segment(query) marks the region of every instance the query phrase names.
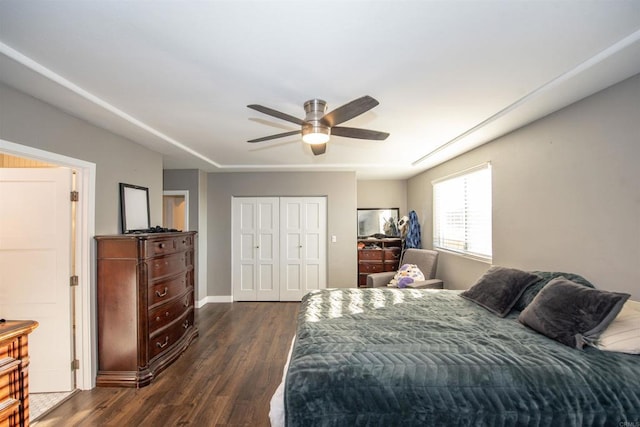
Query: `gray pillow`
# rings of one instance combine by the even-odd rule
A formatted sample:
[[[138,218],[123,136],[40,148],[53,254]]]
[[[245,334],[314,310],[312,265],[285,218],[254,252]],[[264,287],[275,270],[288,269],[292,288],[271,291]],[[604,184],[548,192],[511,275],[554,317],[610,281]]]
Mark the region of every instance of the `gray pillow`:
[[[538,275],[517,269],[493,266],[468,290],[460,294],[460,296],[474,302],[501,317],[505,317],[509,313],[516,302],[525,290],[540,279]]]
[[[568,346],[581,349],[586,342],[596,339],[615,318],[630,295],[625,293],[611,292],[589,288],[571,281],[563,277],[559,277],[550,281],[537,295],[519,316],[518,321],[544,335]]]
[[[548,283],[552,280],[558,277],[563,277],[574,282],[594,289],[596,287],[583,277],[577,274],[560,272],[536,271],[530,271],[534,274],[537,274],[541,279],[530,287],[528,287],[518,300],[514,306],[513,309],[520,311],[524,310],[533,300],[539,291]]]

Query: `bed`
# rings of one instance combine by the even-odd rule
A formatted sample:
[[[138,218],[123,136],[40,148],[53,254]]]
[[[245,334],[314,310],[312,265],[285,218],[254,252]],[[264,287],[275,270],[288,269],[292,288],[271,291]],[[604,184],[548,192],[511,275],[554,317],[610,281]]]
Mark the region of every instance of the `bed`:
[[[640,426],[640,356],[600,350],[590,347],[579,350],[557,342],[525,326],[517,320],[520,311],[513,309],[503,318],[460,296],[460,291],[376,288],[372,289],[331,289],[312,292],[304,297],[300,309],[296,334],[282,384],[272,399],[272,424],[291,426],[344,426],[555,425],[574,426],[595,425]]]

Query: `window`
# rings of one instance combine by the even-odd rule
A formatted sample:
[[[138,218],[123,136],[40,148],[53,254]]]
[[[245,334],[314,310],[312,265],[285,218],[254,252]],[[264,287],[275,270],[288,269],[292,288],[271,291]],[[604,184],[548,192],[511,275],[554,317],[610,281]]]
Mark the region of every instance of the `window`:
[[[490,261],[492,257],[492,219],[491,168],[489,162],[456,175],[433,182],[434,222],[434,234],[433,243],[434,247]]]

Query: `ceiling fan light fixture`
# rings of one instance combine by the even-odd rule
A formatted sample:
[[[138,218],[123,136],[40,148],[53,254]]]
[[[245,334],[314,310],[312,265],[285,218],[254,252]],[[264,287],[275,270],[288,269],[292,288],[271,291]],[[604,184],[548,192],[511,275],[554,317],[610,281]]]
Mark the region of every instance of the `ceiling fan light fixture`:
[[[323,144],[328,142],[330,138],[330,127],[320,125],[320,126],[308,126],[303,127],[302,132],[302,139],[304,143],[311,144]]]
[[[288,122],[297,124],[301,127],[299,131],[291,131],[249,140],[246,142],[253,143],[301,134],[303,142],[309,145],[313,154],[317,156],[325,153],[331,134],[342,137],[383,141],[390,135],[387,133],[365,129],[337,126],[367,112],[379,104],[377,100],[369,96],[365,95],[326,113],[327,107],[326,101],[315,98],[304,102],[304,108],[306,115],[304,120],[288,114],[257,104],[246,105],[251,109]]]

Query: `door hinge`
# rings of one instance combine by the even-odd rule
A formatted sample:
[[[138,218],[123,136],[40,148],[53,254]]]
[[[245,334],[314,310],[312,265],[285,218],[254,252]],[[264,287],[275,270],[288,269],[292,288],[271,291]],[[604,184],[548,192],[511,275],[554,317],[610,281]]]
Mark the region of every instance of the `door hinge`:
[[[70,199],[72,202],[76,202],[79,201],[79,192],[77,191],[71,191],[70,194]]]
[[[74,370],[79,370],[80,366],[80,363],[78,359],[75,359],[71,361],[71,369]]]
[[[76,275],[70,277],[70,286],[78,286],[79,280],[78,276]]]

